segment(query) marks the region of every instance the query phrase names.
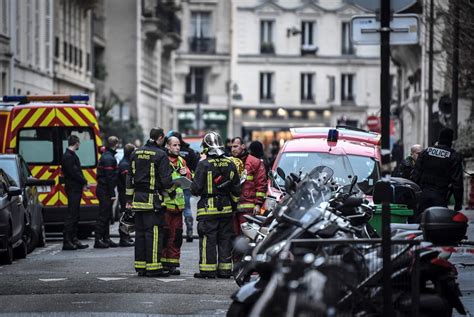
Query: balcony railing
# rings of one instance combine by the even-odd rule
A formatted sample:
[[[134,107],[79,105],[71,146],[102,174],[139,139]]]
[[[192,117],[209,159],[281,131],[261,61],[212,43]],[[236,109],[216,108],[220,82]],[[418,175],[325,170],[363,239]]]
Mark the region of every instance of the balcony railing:
[[[211,54],[215,52],[215,38],[204,38],[193,37],[189,38],[189,47],[191,52],[198,53],[204,53]]]
[[[267,43],[263,42],[265,43],[261,43],[260,50],[261,53],[264,54],[274,54],[275,52],[275,51],[273,43]]]
[[[184,103],[187,104],[193,104],[197,103],[208,104],[208,101],[209,99],[207,94],[200,94],[186,93],[184,96]]]

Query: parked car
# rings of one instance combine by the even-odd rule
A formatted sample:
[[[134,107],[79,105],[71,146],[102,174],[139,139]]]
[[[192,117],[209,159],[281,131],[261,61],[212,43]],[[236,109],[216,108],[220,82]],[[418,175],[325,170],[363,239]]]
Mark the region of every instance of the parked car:
[[[268,204],[272,205],[281,198],[283,192],[279,189],[284,187],[284,180],[279,177],[276,171],[279,166],[288,175],[291,173],[307,173],[315,167],[319,165],[325,165],[331,167],[335,172],[334,178],[338,178],[337,171],[342,170],[336,166],[341,161],[336,158],[341,155],[347,156],[358,179],[358,185],[371,200],[372,192],[375,184],[380,178],[381,153],[380,144],[380,134],[346,127],[338,127],[334,128],[324,127],[306,127],[304,128],[294,128],[290,129],[293,139],[287,141],[281,149],[274,163],[271,173],[273,173],[275,181],[269,180],[267,194],[272,198],[267,200],[266,208]],[[328,143],[328,136],[329,132],[337,129],[337,138]]]
[[[50,193],[51,189],[54,184],[54,180],[41,180],[34,178],[28,166],[20,154],[0,154],[0,167],[14,180],[16,185],[21,189],[21,196],[22,204],[26,211],[27,226],[25,232],[27,244],[28,252],[30,252],[36,247],[43,247],[45,244],[45,228],[43,220],[43,207],[40,195],[46,195]]]
[[[2,169],[0,169],[0,264],[11,264],[15,258],[25,258],[27,254],[27,241],[25,233],[28,221],[26,209],[24,208],[21,196],[22,196],[22,192],[21,188],[17,187],[14,180]]]

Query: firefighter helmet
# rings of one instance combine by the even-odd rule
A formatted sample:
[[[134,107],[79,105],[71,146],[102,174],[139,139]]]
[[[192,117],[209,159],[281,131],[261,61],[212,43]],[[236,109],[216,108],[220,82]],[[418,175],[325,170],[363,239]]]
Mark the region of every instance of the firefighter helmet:
[[[211,155],[221,156],[225,153],[224,149],[224,145],[221,136],[217,133],[213,131],[211,131],[205,135],[202,142],[202,146],[205,152]]]
[[[135,212],[130,209],[127,209],[122,215],[120,219],[119,230],[125,234],[129,234],[135,231]]]

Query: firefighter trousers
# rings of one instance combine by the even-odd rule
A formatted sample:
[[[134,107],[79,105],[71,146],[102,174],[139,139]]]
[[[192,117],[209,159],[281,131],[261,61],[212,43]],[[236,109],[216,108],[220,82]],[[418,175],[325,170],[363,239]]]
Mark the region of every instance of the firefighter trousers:
[[[64,223],[64,239],[72,241],[77,237],[77,233],[78,225],[80,217],[80,203],[82,195],[82,190],[70,189],[66,187],[66,193],[68,200],[68,205],[67,212]]]
[[[182,212],[172,213],[174,212],[165,212],[165,230],[164,228],[165,236],[165,243],[163,251],[162,260],[162,264],[166,267],[180,267],[180,251],[183,241],[183,216]]]
[[[161,272],[163,268],[161,261],[162,253],[164,242],[164,216],[163,211],[158,212],[148,211],[136,211],[135,216],[135,260],[134,265],[137,272],[151,271],[156,272]]]
[[[109,228],[112,214],[112,210],[113,202],[109,194],[105,188],[99,185],[96,190],[96,194],[99,201],[99,213],[98,218],[96,222],[95,235],[96,240],[106,239],[110,239],[110,232]]]
[[[230,275],[232,270],[231,249],[232,251],[232,240],[234,233],[232,226],[232,217],[209,217],[204,219],[199,220],[197,228],[199,237],[200,247],[200,257],[199,268],[201,273],[209,273],[216,272],[223,275]]]

